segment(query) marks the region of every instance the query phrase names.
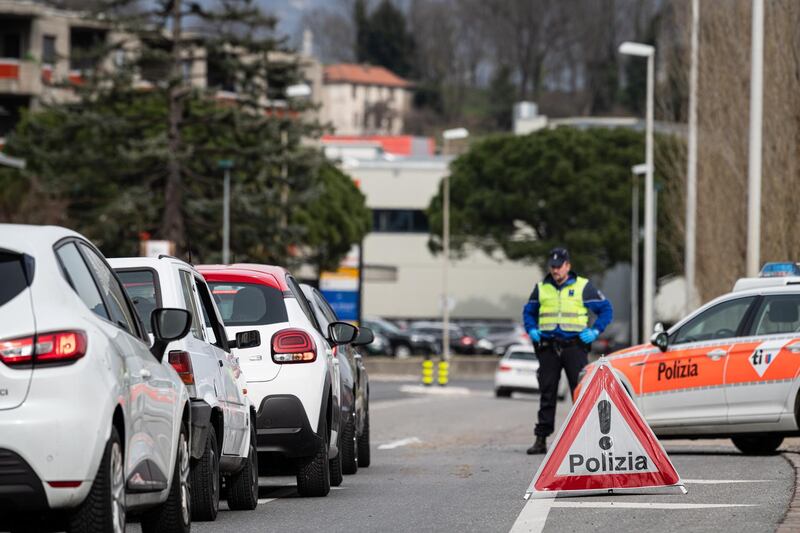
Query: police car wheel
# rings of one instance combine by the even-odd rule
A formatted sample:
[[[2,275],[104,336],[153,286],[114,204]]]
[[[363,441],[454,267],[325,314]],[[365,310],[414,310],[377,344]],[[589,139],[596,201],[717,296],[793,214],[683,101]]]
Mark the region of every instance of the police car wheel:
[[[752,435],[732,437],[733,444],[745,455],[767,455],[774,454],[785,438],[781,435],[769,434],[755,434]]]
[[[499,387],[495,389],[495,393],[496,397],[501,398],[507,398],[511,397],[512,393],[512,390],[504,387]]]

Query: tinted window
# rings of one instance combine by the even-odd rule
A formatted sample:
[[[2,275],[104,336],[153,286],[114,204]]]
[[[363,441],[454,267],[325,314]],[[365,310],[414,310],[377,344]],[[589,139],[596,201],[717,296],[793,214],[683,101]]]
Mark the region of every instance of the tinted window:
[[[754,331],[756,335],[764,335],[797,332],[800,328],[800,294],[793,294],[791,295],[783,295],[765,296],[756,315],[754,323]]]
[[[101,298],[97,287],[87,266],[74,243],[69,243],[62,246],[56,250],[56,254],[67,277],[70,284],[89,309],[98,315],[109,320],[109,314]]]
[[[672,342],[674,344],[720,339],[735,337],[742,320],[755,297],[746,297],[721,303],[705,311],[680,328]]]
[[[206,333],[210,343],[227,350],[228,346],[225,337],[224,327],[220,323],[218,315],[214,308],[214,304],[207,285],[203,279],[195,276],[195,287],[198,293],[201,310],[206,328]]]
[[[427,217],[424,211],[420,210],[380,209],[376,209],[372,211],[373,217],[373,223],[372,232],[426,233],[428,233],[429,227]]]
[[[154,272],[150,270],[142,270],[140,271],[117,271],[118,276],[122,282],[125,289],[134,305],[134,308],[140,320],[148,333],[152,333],[151,326],[151,314],[158,306],[160,299],[159,291]]]
[[[184,270],[180,270],[181,287],[184,300],[185,309],[189,311],[192,316],[192,322],[191,331],[193,336],[201,340],[204,340],[203,333],[203,327],[201,323],[200,316],[193,293],[194,293],[194,288],[192,284],[192,278],[190,273]]]
[[[290,290],[298,302],[303,312],[314,327],[320,330],[319,324],[316,319],[309,303],[306,299],[299,286],[292,276],[287,276],[286,280]]]
[[[518,352],[513,352],[509,354],[508,359],[515,360],[520,360],[533,361],[537,359],[537,358],[534,352],[526,352],[520,351]]]
[[[226,326],[251,325],[263,325],[287,322],[288,318],[282,292],[276,288],[264,285],[243,283],[235,284],[220,282],[209,283],[214,298],[223,320]]]
[[[82,242],[81,248],[87,260],[88,265],[94,274],[98,282],[98,287],[108,308],[112,321],[133,335],[136,334],[135,322],[125,298],[124,291],[119,282],[103,259],[91,248]]]
[[[26,289],[28,284],[23,263],[23,255],[0,252],[0,280],[3,280],[0,284],[0,306],[4,305]]]

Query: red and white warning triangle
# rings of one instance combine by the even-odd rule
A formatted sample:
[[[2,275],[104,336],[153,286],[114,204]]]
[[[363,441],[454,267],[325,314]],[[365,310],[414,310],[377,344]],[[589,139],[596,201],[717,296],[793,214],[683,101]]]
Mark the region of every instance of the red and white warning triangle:
[[[661,487],[673,487],[682,492],[686,492],[678,474],[658,440],[612,371],[607,361],[601,359],[561,428],[552,446],[542,462],[527,491],[526,497],[552,497],[554,492],[589,494],[595,493],[628,492]]]

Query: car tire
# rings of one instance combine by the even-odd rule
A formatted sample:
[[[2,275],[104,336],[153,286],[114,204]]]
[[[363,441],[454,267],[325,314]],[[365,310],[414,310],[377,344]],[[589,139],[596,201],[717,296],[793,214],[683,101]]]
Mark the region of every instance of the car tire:
[[[784,440],[784,436],[768,433],[757,434],[742,436],[732,437],[733,444],[745,455],[771,455],[775,453]]]
[[[216,432],[214,426],[210,424],[208,431],[203,454],[191,467],[190,478],[191,482],[192,516],[192,521],[214,521],[218,514],[220,494],[220,481],[218,447]]]
[[[321,438],[321,442],[315,455],[311,459],[300,463],[296,477],[298,494],[304,497],[325,497],[330,491],[330,467],[328,459],[329,447],[329,438],[326,419],[322,418],[318,434]]]
[[[365,418],[364,419],[363,429],[361,435],[357,436],[357,452],[358,466],[364,468],[369,467],[371,462],[370,449],[370,427],[369,410],[366,410],[364,414]]]
[[[341,442],[340,454],[342,459],[342,472],[347,475],[351,475],[356,474],[358,469],[357,446],[355,424],[352,416],[347,416],[348,419],[343,430]]]
[[[341,430],[338,434],[337,455],[333,459],[329,459],[330,479],[330,485],[333,487],[339,487],[343,481],[342,456],[342,451],[341,443],[342,437]]]
[[[251,427],[250,444],[248,450],[248,456],[241,470],[231,475],[228,479],[228,505],[231,510],[253,510],[257,508],[259,493],[259,483],[258,485],[259,472],[257,444],[257,438],[255,430],[255,425],[251,423]]]
[[[126,522],[126,512],[124,468],[125,463],[122,443],[116,428],[112,427],[111,434],[107,442],[99,468],[91,487],[89,494],[76,510],[72,512],[67,525],[67,532],[82,532],[101,533],[105,532],[124,533]]]
[[[393,354],[395,358],[400,359],[406,359],[412,355],[412,351],[409,345],[404,344],[400,344],[395,347]]]
[[[498,398],[510,398],[512,395],[512,390],[505,387],[499,387],[495,389],[495,396]]]
[[[167,499],[164,503],[149,511],[142,517],[141,528],[143,533],[189,533],[191,528],[191,501],[189,458],[188,431],[185,424],[181,424],[174,470],[172,481]]]

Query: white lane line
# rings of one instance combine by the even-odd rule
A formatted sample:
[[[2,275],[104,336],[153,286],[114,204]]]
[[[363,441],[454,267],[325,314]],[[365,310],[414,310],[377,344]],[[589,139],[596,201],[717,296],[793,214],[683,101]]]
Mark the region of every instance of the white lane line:
[[[472,392],[467,387],[452,387],[448,386],[444,387],[416,385],[402,385],[399,390],[402,392],[414,394],[421,394],[439,396],[463,396],[470,395]]]
[[[279,498],[266,498],[264,499],[259,499],[258,502],[259,505],[269,503],[278,499]]]
[[[529,499],[526,503],[509,532],[510,533],[542,533],[549,513],[556,497],[549,497],[551,498]]]
[[[622,509],[653,509],[676,510],[722,508],[749,507],[758,506],[755,504],[690,504],[643,502],[603,502],[581,501],[577,502],[565,501],[557,501],[552,503],[552,507],[561,508],[599,508]]]
[[[378,447],[379,450],[388,450],[412,444],[417,444],[422,442],[419,438],[415,437],[412,437],[403,439],[380,445]]]
[[[728,484],[751,483],[756,483],[773,482],[777,480],[734,480],[730,479],[726,480],[693,479],[684,479],[682,483],[695,484]]]

